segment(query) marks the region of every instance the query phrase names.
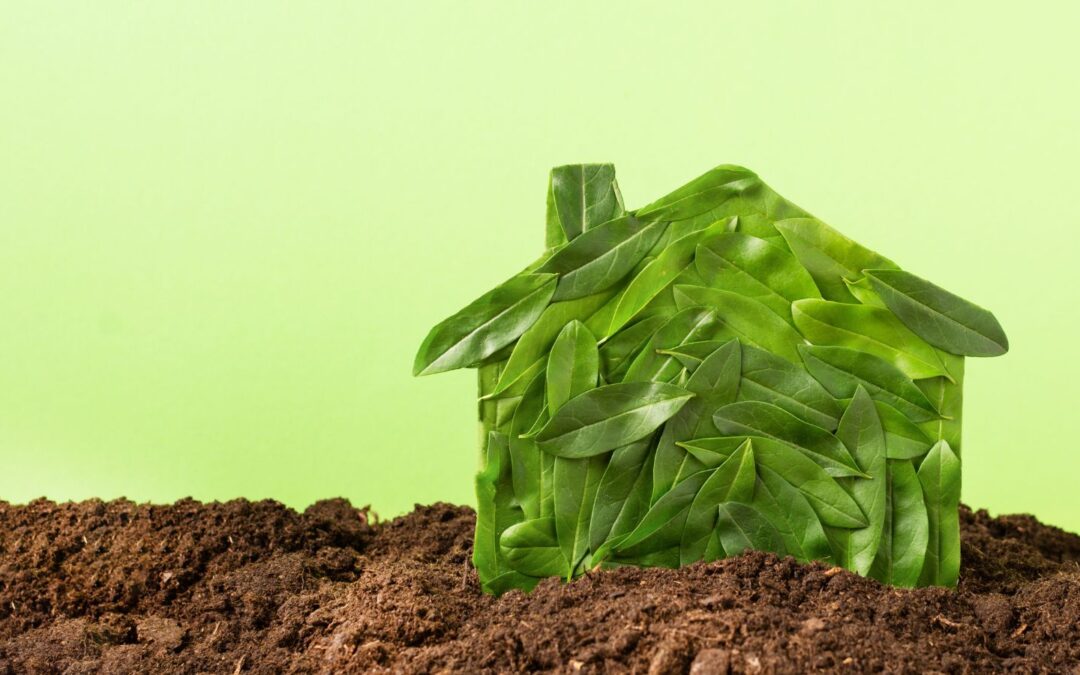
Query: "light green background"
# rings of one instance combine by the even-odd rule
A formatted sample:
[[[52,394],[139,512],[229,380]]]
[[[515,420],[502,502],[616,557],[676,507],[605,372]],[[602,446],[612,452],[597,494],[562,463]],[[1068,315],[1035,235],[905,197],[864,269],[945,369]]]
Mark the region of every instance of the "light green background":
[[[1075,440],[1080,398],[1080,246],[1077,3],[427,2],[35,2],[0,3],[0,497],[13,501],[128,496],[137,500],[276,498],[295,506],[340,494],[392,516],[422,501],[471,502],[475,435],[472,372],[412,380],[409,373],[415,349],[430,326],[533,259],[541,249],[545,180],[552,164],[613,160],[628,203],[635,207],[723,161],[749,165],[787,197],[910,269],[996,311],[1014,348],[1004,359],[970,362],[967,380],[964,499],[997,512],[1030,511],[1050,522],[1080,531],[1080,451]]]

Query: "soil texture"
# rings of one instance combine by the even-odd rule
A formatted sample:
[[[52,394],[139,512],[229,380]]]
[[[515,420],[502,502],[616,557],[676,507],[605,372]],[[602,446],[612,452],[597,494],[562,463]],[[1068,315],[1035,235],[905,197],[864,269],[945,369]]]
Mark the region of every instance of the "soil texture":
[[[755,552],[711,564],[675,570],[622,569],[592,574],[570,585],[547,579],[532,593],[511,592],[497,599],[481,594],[470,561],[474,513],[468,508],[436,503],[386,523],[340,499],[320,502],[300,514],[272,501],[202,504],[188,499],[169,506],[138,505],[127,501],[56,504],[41,500],[21,507],[0,503],[0,675],[28,673],[478,673],[515,672],[692,674],[840,672],[957,673],[985,672],[1080,673],[1080,538],[1021,515],[991,518],[984,512],[962,511],[963,567],[959,589],[896,590],[838,569]]]

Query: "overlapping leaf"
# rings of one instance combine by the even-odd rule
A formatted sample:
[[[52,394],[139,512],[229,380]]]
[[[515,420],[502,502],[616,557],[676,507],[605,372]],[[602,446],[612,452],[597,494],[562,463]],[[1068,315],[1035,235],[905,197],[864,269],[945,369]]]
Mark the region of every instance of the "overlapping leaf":
[[[486,294],[433,328],[419,349],[413,368],[413,375],[425,375],[468,366],[487,357],[513,342],[532,325],[544,310],[556,289],[557,276],[552,274],[528,274],[515,277]]]
[[[853,302],[854,298],[844,281],[856,281],[862,277],[862,270],[870,268],[897,268],[892,261],[860,245],[819,220],[812,218],[794,218],[780,221],[775,224],[794,254],[816,282],[824,298],[840,302]]]
[[[801,451],[824,468],[832,476],[859,476],[862,472],[843,443],[834,435],[822,428],[808,423],[772,404],[755,401],[745,401],[731,404],[718,410],[713,417],[717,429],[724,435],[744,435],[761,436],[784,442]]]
[[[900,270],[881,269],[865,271],[872,286],[888,308],[910,329],[932,345],[954,354],[965,356],[997,356],[1008,352],[1008,338],[992,313],[910,273]]]
[[[723,323],[726,334],[731,337],[736,337],[746,343],[770,351],[795,363],[799,361],[798,346],[803,343],[802,337],[786,322],[757,300],[733,292],[699,286],[679,285],[674,288],[676,303],[680,308],[705,307],[712,309]]]
[[[671,384],[659,382],[626,382],[598,387],[573,398],[552,414],[550,419],[536,437],[540,449],[557,457],[576,458],[594,456],[642,439],[650,434],[679,411],[694,396],[691,392]]]
[[[537,273],[549,273],[558,275],[558,284],[553,300],[569,300],[605,291],[626,276],[645,255],[663,233],[668,223],[656,220],[648,221],[629,216],[623,216],[584,232],[561,248],[537,269]]]
[[[622,215],[625,210],[615,177],[614,165],[609,164],[579,164],[556,167],[551,171],[548,196],[548,247],[554,247],[574,239],[582,233]]]
[[[889,310],[870,306],[809,299],[795,302],[792,307],[794,321],[800,332],[813,344],[823,346],[844,346],[877,356],[891,363],[911,379],[922,379],[943,376],[950,376],[935,349],[905,327]]]

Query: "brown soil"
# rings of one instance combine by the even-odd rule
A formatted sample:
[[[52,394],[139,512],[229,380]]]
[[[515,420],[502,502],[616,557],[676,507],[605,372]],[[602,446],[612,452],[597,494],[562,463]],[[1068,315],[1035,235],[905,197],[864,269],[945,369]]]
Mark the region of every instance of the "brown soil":
[[[676,571],[627,569],[595,574],[568,586],[549,579],[528,596],[514,591],[497,600],[481,594],[469,562],[474,514],[468,508],[437,504],[381,525],[343,501],[322,502],[299,514],[273,502],[201,504],[188,500],[166,507],[121,502],[0,504],[0,673],[43,673],[514,672],[518,671],[680,673],[801,672],[1080,672],[1080,538],[1021,515],[992,519],[984,512],[962,511],[964,569],[958,593],[940,589],[896,590],[842,571],[757,553]]]

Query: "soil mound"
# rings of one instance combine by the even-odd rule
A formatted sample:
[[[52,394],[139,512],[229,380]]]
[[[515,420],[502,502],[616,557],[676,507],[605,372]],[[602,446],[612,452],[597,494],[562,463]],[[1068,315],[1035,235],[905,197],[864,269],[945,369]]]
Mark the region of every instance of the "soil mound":
[[[496,600],[480,593],[470,562],[473,513],[467,508],[438,503],[385,523],[341,500],[322,501],[300,514],[272,501],[201,504],[188,499],[166,507],[119,502],[0,504],[0,673],[212,673],[463,672],[659,673],[944,672],[1080,672],[1080,538],[1024,516],[991,517],[962,509],[963,565],[960,589],[896,590],[840,570],[757,553],[680,570],[620,570],[593,574],[570,585],[547,580],[529,595],[513,591]]]

